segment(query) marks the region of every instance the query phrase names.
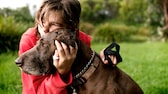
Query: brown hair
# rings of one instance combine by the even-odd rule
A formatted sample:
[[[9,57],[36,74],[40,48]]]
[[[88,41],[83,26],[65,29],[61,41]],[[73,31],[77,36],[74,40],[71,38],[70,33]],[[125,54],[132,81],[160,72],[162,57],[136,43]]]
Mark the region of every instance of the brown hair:
[[[38,31],[38,27],[36,26],[40,23],[38,22],[41,22],[45,13],[51,10],[55,10],[54,11],[58,10],[62,12],[64,22],[73,30],[79,30],[79,20],[80,22],[79,18],[80,20],[81,7],[80,2],[77,0],[44,0],[40,8],[37,13],[35,20],[35,26],[36,30]],[[37,36],[40,37],[39,34],[39,32],[38,32],[37,32]]]

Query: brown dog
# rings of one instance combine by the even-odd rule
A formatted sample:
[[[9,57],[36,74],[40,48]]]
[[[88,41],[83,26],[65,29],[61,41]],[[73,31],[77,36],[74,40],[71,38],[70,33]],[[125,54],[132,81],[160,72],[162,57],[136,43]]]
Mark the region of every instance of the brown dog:
[[[67,29],[65,30],[58,30],[47,34],[41,38],[38,42],[35,47],[26,52],[18,58],[15,61],[18,66],[25,72],[34,75],[43,75],[47,73],[52,73],[55,68],[52,63],[52,57],[56,48],[55,47],[54,40],[58,40],[63,42],[68,45],[72,45],[74,48],[76,42],[78,46],[78,51],[76,59],[72,66],[72,70],[73,76],[74,79],[72,84],[69,89],[69,92],[78,92],[78,94],[143,94],[143,92],[136,82],[131,79],[127,74],[122,71],[117,67],[113,67],[108,65],[103,64],[99,56],[89,47],[81,41],[77,39],[76,34],[77,33]]]

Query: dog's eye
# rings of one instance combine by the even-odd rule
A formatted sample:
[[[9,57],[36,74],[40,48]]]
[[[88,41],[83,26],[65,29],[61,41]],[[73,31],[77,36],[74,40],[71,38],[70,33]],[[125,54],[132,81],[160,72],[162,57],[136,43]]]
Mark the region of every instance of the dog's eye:
[[[43,47],[48,47],[49,43],[43,39],[40,40],[40,45]]]
[[[62,32],[59,31],[55,32],[56,35],[60,35],[61,33]]]
[[[49,47],[49,43],[47,42],[43,42],[42,45],[44,47]]]
[[[43,43],[42,47],[43,46],[44,47],[48,47],[48,43]]]

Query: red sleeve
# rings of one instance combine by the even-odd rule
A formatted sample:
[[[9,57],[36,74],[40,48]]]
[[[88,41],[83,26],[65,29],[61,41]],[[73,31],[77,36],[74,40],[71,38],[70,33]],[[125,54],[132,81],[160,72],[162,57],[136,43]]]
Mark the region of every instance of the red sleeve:
[[[68,85],[72,82],[72,76],[71,72],[69,75],[69,79],[66,84],[62,79],[61,79],[59,74],[58,73],[57,71],[55,74],[52,74],[44,76],[34,76],[27,74],[23,72],[22,73],[22,83],[23,87],[22,94],[67,94],[66,87]],[[26,51],[30,49],[36,44],[37,38],[35,34],[35,29],[31,28],[32,29],[28,29],[22,36],[20,41],[19,50],[19,55],[20,55]]]
[[[30,49],[35,45],[37,40],[38,40],[35,33],[35,29],[31,28],[29,29],[22,35],[19,46],[19,56],[23,53]]]
[[[35,76],[29,75],[25,73],[22,72],[22,77],[25,77],[23,78],[22,79],[23,85],[23,89],[22,94],[67,94],[67,90],[66,89],[67,85],[69,85],[71,83],[72,79],[72,75],[70,72],[69,77],[70,78],[68,82],[68,83],[63,82],[58,73],[57,71],[55,74],[42,76]]]
[[[91,45],[91,36],[90,36],[85,33],[81,31],[79,31],[79,39],[85,43],[90,47]]]

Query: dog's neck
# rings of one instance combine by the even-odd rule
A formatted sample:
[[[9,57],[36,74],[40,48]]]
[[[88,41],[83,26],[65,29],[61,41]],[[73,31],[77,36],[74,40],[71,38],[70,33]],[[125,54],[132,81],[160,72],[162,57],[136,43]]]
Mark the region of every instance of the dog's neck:
[[[72,71],[73,75],[75,75],[82,71],[84,68],[88,63],[88,62],[92,62],[89,60],[93,58],[93,53],[92,49],[80,40],[77,40],[78,50],[77,56],[74,63],[72,67]]]

